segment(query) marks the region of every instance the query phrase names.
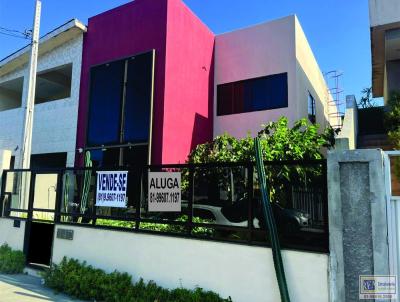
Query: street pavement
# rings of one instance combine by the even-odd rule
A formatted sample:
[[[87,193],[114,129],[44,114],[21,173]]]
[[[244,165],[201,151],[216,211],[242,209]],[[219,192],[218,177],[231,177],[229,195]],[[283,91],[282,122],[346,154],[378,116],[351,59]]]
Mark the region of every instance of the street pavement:
[[[69,302],[79,302],[78,300],[74,300],[65,296],[60,294],[56,294],[54,291],[43,286],[40,278],[27,275],[0,275],[0,302],[42,302],[46,301]]]

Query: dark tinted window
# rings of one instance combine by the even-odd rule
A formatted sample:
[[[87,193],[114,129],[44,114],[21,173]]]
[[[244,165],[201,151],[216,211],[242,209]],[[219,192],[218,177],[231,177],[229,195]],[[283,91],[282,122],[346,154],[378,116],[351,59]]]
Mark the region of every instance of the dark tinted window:
[[[55,153],[39,154],[35,154],[31,155],[31,169],[52,169],[65,168],[66,166],[67,157],[67,153],[61,152],[63,153]]]
[[[219,85],[217,88],[217,116],[248,112],[266,110],[287,107],[288,105],[288,92],[287,73],[280,74],[231,83]]]
[[[91,73],[90,107],[88,121],[88,131],[87,140],[89,146],[100,145],[106,145],[119,143],[121,116],[122,91],[124,75],[124,60],[115,62],[99,66],[92,68]]]
[[[126,93],[125,114],[124,137],[124,142],[136,143],[141,142],[147,142],[149,138],[151,96],[152,88],[152,69],[153,53],[147,53],[145,54],[136,56],[130,59],[128,63],[128,69]]]
[[[311,123],[316,123],[316,105],[314,97],[309,93],[308,100],[308,117]]]

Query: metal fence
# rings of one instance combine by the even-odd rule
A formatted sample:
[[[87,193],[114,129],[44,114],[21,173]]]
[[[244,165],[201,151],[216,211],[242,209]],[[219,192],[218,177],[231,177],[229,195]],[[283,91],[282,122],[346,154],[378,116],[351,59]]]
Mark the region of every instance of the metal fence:
[[[97,207],[95,203],[97,171],[104,171],[108,169],[93,169],[29,170],[9,170],[4,172],[0,202],[0,210],[3,216],[15,219],[26,219],[32,221],[101,228],[133,232],[139,232],[254,245],[269,246],[268,238],[262,213],[259,188],[254,163],[239,163],[188,164],[166,165],[151,165],[135,169],[120,169],[128,172],[127,208],[117,208]],[[291,161],[265,162],[268,185],[275,219],[283,248],[328,252],[328,234],[326,160],[316,161]],[[180,172],[182,177],[182,211],[177,213],[148,212],[148,171],[157,172]],[[21,187],[27,188],[21,193]]]

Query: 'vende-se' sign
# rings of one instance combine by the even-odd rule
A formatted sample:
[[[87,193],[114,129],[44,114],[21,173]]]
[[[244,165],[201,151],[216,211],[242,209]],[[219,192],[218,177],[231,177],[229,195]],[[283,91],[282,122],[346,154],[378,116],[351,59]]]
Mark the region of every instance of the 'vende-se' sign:
[[[181,174],[178,172],[149,172],[148,177],[148,208],[149,212],[181,212]]]
[[[126,194],[127,188],[127,183],[128,171],[98,171],[97,176],[96,206],[103,207],[107,207],[126,208],[127,204],[127,198]]]

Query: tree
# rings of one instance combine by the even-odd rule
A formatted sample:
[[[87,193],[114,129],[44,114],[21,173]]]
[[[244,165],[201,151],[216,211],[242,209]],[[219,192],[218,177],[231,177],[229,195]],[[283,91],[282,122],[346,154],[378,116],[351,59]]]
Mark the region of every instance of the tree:
[[[318,132],[319,128],[319,124],[312,124],[306,119],[302,119],[294,123],[294,126],[290,129],[287,117],[282,117],[277,121],[262,125],[262,130],[257,134],[262,140],[263,158],[267,161],[292,160],[299,160],[320,159],[324,158],[321,152],[322,147],[331,148],[334,144],[334,131],[331,127],[327,127],[322,133]],[[189,154],[188,163],[232,162],[243,162],[255,160],[253,139],[249,134],[246,138],[238,139],[226,133],[216,137],[213,141],[199,145]]]
[[[367,87],[369,88],[364,88],[361,92],[363,95],[358,103],[358,107],[361,108],[365,109],[366,108],[371,108],[376,106],[375,102],[373,100],[372,87]]]
[[[302,119],[294,123],[294,127],[290,128],[287,117],[282,117],[277,121],[262,125],[262,129],[257,135],[262,138],[261,143],[264,161],[307,160],[322,159],[324,155],[320,152],[324,148],[331,148],[334,144],[334,130],[328,126],[322,133],[318,133],[319,125],[310,123],[307,119]],[[254,140],[250,135],[244,138],[238,139],[226,133],[217,137],[211,142],[199,145],[190,153],[188,163],[243,162],[255,161]],[[321,166],[281,165],[269,165],[267,171],[271,200],[285,200],[284,196],[293,185],[305,185],[320,180],[322,171]],[[202,172],[202,178],[214,185],[217,192],[219,187],[239,188],[244,192],[245,184],[240,182],[244,180],[242,175],[243,171],[242,167],[229,168],[220,167],[208,170]],[[234,196],[233,189],[228,189],[230,197]]]
[[[390,141],[396,149],[400,149],[400,92],[393,92],[390,97],[388,101],[388,110],[385,115],[385,125],[388,131],[388,136]]]

